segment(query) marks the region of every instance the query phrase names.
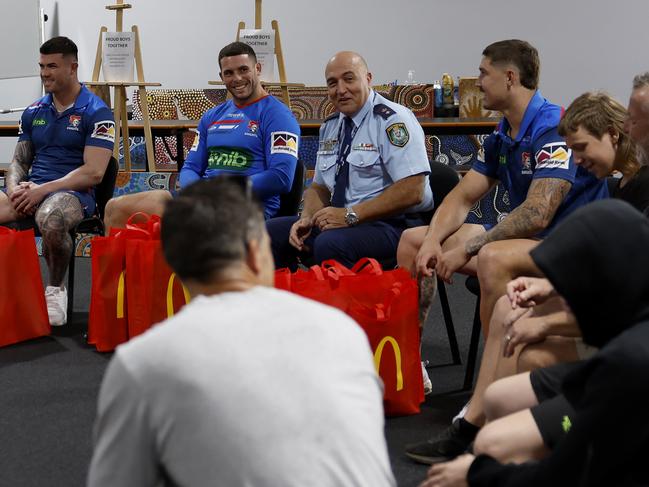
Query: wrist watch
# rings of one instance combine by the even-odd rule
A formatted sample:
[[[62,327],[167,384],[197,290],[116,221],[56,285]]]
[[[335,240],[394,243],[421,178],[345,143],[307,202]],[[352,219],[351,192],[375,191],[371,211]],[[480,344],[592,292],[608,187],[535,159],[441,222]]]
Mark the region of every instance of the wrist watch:
[[[358,216],[351,207],[346,207],[345,221],[348,226],[352,227],[358,224],[359,222],[359,218]]]

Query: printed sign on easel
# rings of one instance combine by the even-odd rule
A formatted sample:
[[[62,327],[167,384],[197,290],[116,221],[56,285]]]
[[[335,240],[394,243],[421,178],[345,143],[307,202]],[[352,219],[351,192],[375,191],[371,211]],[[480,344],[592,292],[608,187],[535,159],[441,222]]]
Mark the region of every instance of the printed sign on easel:
[[[105,81],[113,82],[134,82],[134,67],[135,37],[133,32],[102,32],[102,64]]]
[[[239,41],[244,43],[252,47],[256,54],[257,60],[261,65],[261,81],[272,82],[276,81],[274,68],[275,64],[275,33],[273,30],[251,29],[242,29],[239,34]]]

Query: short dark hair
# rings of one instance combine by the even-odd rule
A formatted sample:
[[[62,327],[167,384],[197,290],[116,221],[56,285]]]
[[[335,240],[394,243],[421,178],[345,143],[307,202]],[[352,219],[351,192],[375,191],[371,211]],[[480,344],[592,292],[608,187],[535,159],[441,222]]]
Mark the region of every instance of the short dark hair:
[[[170,266],[181,279],[194,280],[204,284],[210,283],[222,270],[244,260],[247,254],[249,240],[260,240],[264,232],[265,224],[262,210],[257,200],[253,197],[249,179],[244,177],[219,176],[211,179],[196,182],[180,192],[178,196],[167,203],[161,225],[161,237],[164,254]]]
[[[527,42],[516,39],[510,39],[496,42],[489,45],[483,50],[482,55],[488,58],[492,64],[513,64],[519,71],[521,84],[526,88],[534,90],[538,88],[540,69],[540,61],[537,49]]]
[[[61,53],[64,56],[74,56],[75,62],[78,58],[78,50],[75,43],[67,37],[60,36],[58,37],[54,37],[48,40],[40,46],[40,53],[45,55]]]
[[[221,66],[221,62],[222,58],[227,57],[242,55],[248,55],[252,59],[254,64],[258,63],[257,62],[257,58],[255,52],[252,47],[242,42],[237,41],[227,45],[220,50],[218,57],[219,66]]]

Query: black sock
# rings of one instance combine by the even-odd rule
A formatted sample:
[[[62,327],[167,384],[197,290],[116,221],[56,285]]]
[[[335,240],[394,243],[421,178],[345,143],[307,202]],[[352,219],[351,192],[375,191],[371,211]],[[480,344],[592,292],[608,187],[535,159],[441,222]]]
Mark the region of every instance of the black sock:
[[[464,419],[463,417],[458,420],[458,428],[461,436],[468,440],[474,440],[480,428]]]

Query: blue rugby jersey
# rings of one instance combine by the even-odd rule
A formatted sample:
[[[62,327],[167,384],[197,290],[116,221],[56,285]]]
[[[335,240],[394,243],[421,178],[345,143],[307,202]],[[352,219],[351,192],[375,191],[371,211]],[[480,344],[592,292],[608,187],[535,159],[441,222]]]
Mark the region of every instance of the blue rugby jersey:
[[[608,191],[605,181],[600,181],[586,170],[576,165],[564,139],[558,134],[557,129],[562,113],[562,108],[549,102],[537,91],[529,102],[518,133],[514,140],[508,134],[510,127],[506,119],[502,120],[495,132],[488,137],[483,144],[485,160],[474,163],[472,169],[488,177],[500,180],[509,195],[511,209],[517,208],[526,198],[532,179],[545,178],[556,178],[565,179],[573,184],[570,191],[558,209],[550,225],[537,236],[546,236],[556,224],[577,208],[592,201],[608,197]]]
[[[240,107],[231,100],[211,109],[204,114],[199,123],[195,140],[180,174],[180,186],[184,187],[201,178],[209,178],[225,173],[246,175],[251,177],[254,191],[264,204],[266,218],[274,217],[279,207],[279,194],[290,191],[297,161],[300,128],[293,114],[282,102],[271,96],[266,96],[250,104]]]
[[[60,114],[56,111],[51,94],[47,94],[27,108],[22,115],[19,127],[19,141],[31,141],[34,149],[34,158],[29,179],[37,184],[41,184],[62,178],[75,169],[83,165],[83,154],[86,146],[95,146],[113,150],[115,138],[115,127],[113,114],[103,101],[82,84],[81,90],[73,106]]]

